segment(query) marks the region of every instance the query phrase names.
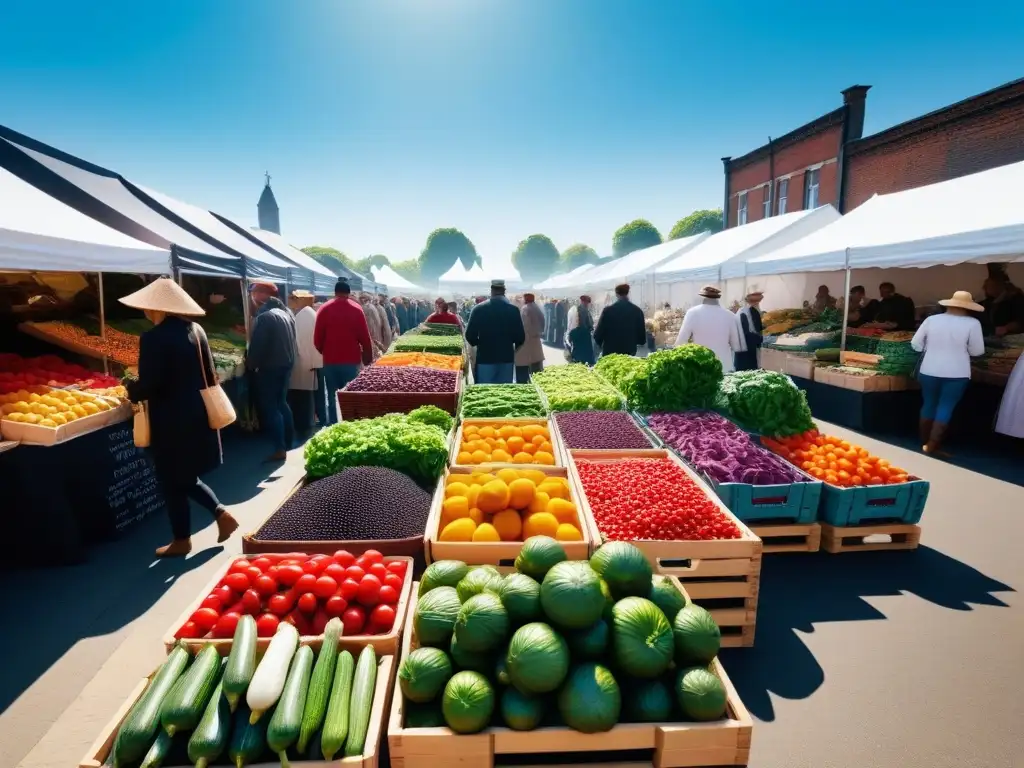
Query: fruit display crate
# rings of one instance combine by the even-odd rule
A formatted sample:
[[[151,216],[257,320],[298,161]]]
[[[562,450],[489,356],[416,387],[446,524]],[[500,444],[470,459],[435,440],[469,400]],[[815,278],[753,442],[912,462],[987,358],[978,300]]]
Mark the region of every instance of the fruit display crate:
[[[861,551],[913,550],[920,545],[921,527],[914,524],[890,523],[886,524],[839,527],[826,524],[821,524],[821,550],[833,554]]]
[[[295,768],[378,768],[381,762],[380,750],[382,737],[385,733],[397,666],[393,655],[385,655],[378,658],[377,674],[363,756],[339,758],[330,761],[322,760],[291,760],[289,764]],[[101,768],[112,764],[111,753],[117,733],[132,709],[142,696],[153,675],[152,674],[136,685],[129,696],[105,727],[79,763],[77,768]],[[249,768],[278,768],[281,764],[276,757],[268,750],[259,762],[247,764]],[[164,768],[190,768],[193,764],[187,761],[161,763]],[[229,764],[225,753],[214,765]]]
[[[458,417],[462,388],[462,376],[457,376],[454,392],[352,392],[342,389],[337,391],[337,405],[340,419],[349,420],[372,418],[390,413],[406,413],[426,405],[433,405],[445,411],[454,417]]]
[[[457,427],[450,447],[449,464],[454,468],[491,471],[506,467],[521,468],[532,468],[549,466],[566,467],[564,450],[557,436],[557,429],[552,418],[540,417],[476,417],[462,420]],[[464,427],[468,425],[497,427],[501,425],[518,426],[543,426],[548,430],[555,460],[554,465],[507,462],[487,462],[480,464],[459,464],[457,460],[461,449]]]
[[[51,427],[13,421],[7,418],[0,419],[0,434],[6,441],[14,441],[29,445],[51,446],[65,442],[74,438],[103,428],[112,424],[128,420],[133,415],[129,402],[121,402],[114,405],[110,398],[103,398],[112,404],[111,409],[79,418],[56,427]]]
[[[522,547],[523,541],[476,542],[441,541],[439,537],[446,480],[449,475],[464,475],[469,477],[475,469],[454,467],[448,470],[440,482],[433,498],[430,514],[427,521],[425,538],[426,558],[428,563],[445,559],[458,560],[473,565],[512,566]],[[570,560],[587,560],[593,549],[590,525],[586,519],[583,502],[576,485],[573,481],[567,467],[546,467],[538,465],[516,465],[518,469],[538,470],[546,475],[568,479],[571,499],[576,508],[582,541],[560,541]]]
[[[383,562],[406,561],[406,574],[398,601],[395,606],[395,623],[388,633],[377,635],[343,635],[339,642],[340,649],[357,650],[369,644],[380,655],[396,653],[400,640],[403,623],[405,621],[411,594],[414,564],[411,557],[385,557]],[[206,596],[213,591],[238,557],[232,557],[224,566],[218,569],[215,576],[200,592],[196,600],[177,618],[164,635],[163,643],[168,654],[180,643],[184,643],[194,656],[204,645],[213,644],[221,656],[228,656],[233,644],[233,638],[214,638],[176,639],[175,634],[201,605]],[[318,650],[323,640],[323,635],[301,635],[299,642]],[[287,558],[287,554],[304,556],[310,553],[293,553],[247,555],[241,556],[250,560],[262,557],[281,560]],[[269,647],[270,637],[259,637],[257,641],[257,650],[262,653]]]
[[[394,692],[387,730],[392,768],[434,768],[457,765],[461,768],[492,768],[495,764],[520,765],[535,762],[541,757],[548,768],[562,764],[622,766],[665,768],[702,768],[710,766],[747,766],[754,723],[720,663],[716,658],[710,667],[723,683],[727,694],[727,717],[711,722],[647,723],[621,723],[604,733],[586,734],[564,727],[544,727],[529,731],[517,731],[502,727],[493,727],[476,734],[460,735],[445,727],[423,728],[405,728],[404,701],[400,689]],[[400,662],[417,646],[414,623],[410,618],[403,633]],[[415,613],[415,598],[410,607],[410,617]],[[621,756],[629,753],[629,763],[622,762]]]
[[[898,523],[912,525],[920,523],[929,494],[930,482],[912,476],[906,483],[842,488],[828,484],[824,485],[819,515],[819,522],[836,527]]]
[[[657,449],[662,447],[655,440],[652,434],[646,426],[641,416],[634,412],[624,410],[623,412],[628,414],[644,438],[648,441],[650,449]],[[575,450],[586,450],[592,453],[600,453],[611,450],[618,451],[622,449],[576,449],[570,448],[566,442],[558,425],[556,416],[553,414],[551,420],[553,428],[558,436],[559,443],[562,447],[567,463],[569,452]],[[644,449],[631,449],[634,450],[646,450]]]
[[[799,524],[785,523],[778,524],[770,523],[750,526],[752,531],[762,540],[764,554],[779,553],[806,552],[810,553],[817,552],[821,549],[822,525],[816,522]]]
[[[576,464],[577,459],[606,462],[613,462],[633,458],[662,458],[675,462],[738,529],[742,535],[737,539],[688,541],[636,540],[630,542],[646,554],[656,573],[678,577],[684,587],[695,603],[710,611],[721,628],[723,647],[748,647],[753,646],[763,549],[762,540],[729,510],[706,481],[673,452],[660,449],[645,451],[568,451],[571,472],[580,498],[595,551],[601,544],[603,539],[592,512]]]

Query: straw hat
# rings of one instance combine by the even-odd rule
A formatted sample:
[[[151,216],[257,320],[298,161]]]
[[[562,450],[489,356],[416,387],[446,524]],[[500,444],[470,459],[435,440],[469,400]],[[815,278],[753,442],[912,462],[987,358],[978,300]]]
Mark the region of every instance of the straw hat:
[[[161,277],[139,290],[120,299],[120,303],[135,309],[163,312],[169,314],[185,316],[202,316],[206,314],[200,305],[193,300],[191,296],[173,280],[169,278]]]
[[[955,307],[971,311],[978,312],[984,311],[984,307],[974,302],[972,294],[967,291],[956,291],[953,295],[951,299],[941,300],[938,303],[943,306],[950,307]]]
[[[705,298],[714,299],[721,299],[721,291],[716,287],[707,285],[702,287],[698,295]]]
[[[292,290],[291,297],[298,299],[304,299],[315,298],[313,293],[307,290],[300,289]]]

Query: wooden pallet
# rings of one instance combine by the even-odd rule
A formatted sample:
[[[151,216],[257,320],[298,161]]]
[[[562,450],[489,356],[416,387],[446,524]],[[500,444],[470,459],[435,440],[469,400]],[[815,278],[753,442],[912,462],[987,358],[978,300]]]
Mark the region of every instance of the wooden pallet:
[[[818,522],[808,524],[787,524],[753,525],[750,529],[763,541],[763,553],[802,552],[816,552],[820,550],[822,534],[822,527]]]
[[[921,529],[918,525],[899,523],[843,527],[838,527],[823,523],[821,550],[832,554],[861,551],[912,550],[920,545]],[[883,540],[870,540],[881,536]]]
[[[761,557],[754,558],[717,560],[691,560],[688,565],[668,568],[663,567],[658,572],[676,579],[693,602],[709,611],[721,630],[723,647],[750,647],[754,644],[761,566]]]

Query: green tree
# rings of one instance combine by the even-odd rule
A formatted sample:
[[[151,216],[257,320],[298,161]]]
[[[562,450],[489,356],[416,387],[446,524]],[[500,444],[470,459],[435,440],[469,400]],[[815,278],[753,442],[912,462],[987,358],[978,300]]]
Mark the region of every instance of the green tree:
[[[613,254],[616,259],[637,250],[660,244],[662,240],[660,233],[655,226],[645,219],[636,219],[619,228],[613,235]]]
[[[437,228],[429,235],[419,258],[420,275],[423,282],[435,286],[438,280],[459,260],[468,271],[476,263],[480,263],[480,259],[472,242],[462,231],[456,228]]]
[[[577,243],[568,247],[561,255],[560,260],[559,271],[564,272],[569,272],[585,264],[595,264],[599,262],[600,258],[596,251],[588,245],[581,243]]]
[[[676,222],[669,235],[669,240],[673,240],[691,236],[706,232],[712,234],[722,231],[724,226],[722,209],[705,209],[696,211]]]
[[[357,272],[372,279],[372,274],[371,267],[379,268],[390,263],[387,256],[380,254],[375,254],[359,260],[354,263],[352,268]]]
[[[411,282],[418,285],[421,279],[419,261],[415,258],[404,261],[395,263],[391,265],[393,270],[402,277]]]
[[[533,234],[520,242],[512,255],[512,263],[524,281],[530,284],[542,281],[553,273],[559,262],[559,252],[549,237],[542,234]]]
[[[300,249],[305,253],[326,268],[330,270],[335,274],[342,274],[339,264],[344,267],[349,269],[353,269],[353,263],[351,259],[341,251],[330,247],[322,246],[308,246]]]

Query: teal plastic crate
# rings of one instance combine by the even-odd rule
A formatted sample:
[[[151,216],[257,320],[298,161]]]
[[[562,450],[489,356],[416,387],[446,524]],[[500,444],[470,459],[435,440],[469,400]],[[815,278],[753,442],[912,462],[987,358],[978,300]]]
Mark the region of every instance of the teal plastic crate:
[[[742,483],[728,483],[718,484],[711,480],[712,486],[724,504],[744,523],[755,524],[764,521],[797,524],[808,524],[816,521],[824,485],[821,481],[809,479],[805,482],[770,485],[754,485]]]
[[[915,479],[901,484],[840,488],[825,484],[822,495],[820,521],[835,526],[843,527],[870,524],[880,521],[909,524],[916,524],[921,520],[931,485],[926,480]]]

